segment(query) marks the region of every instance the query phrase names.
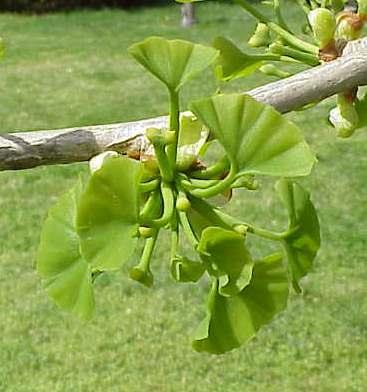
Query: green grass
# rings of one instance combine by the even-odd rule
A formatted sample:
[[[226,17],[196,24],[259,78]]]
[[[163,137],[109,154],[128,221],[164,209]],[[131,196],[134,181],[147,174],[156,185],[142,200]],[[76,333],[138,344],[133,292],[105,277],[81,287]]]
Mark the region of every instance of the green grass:
[[[304,296],[290,298],[289,308],[245,347],[220,357],[194,353],[190,346],[190,334],[203,315],[206,287],[174,284],[167,273],[167,250],[160,248],[155,257],[156,285],[150,291],[127,279],[126,270],[100,279],[97,285],[97,314],[91,322],[83,323],[56,309],[46,296],[34,271],[34,262],[41,226],[48,209],[62,192],[75,182],[80,172],[87,172],[86,164],[37,168],[21,172],[4,172],[0,174],[0,391],[188,391],[267,391],[364,391],[367,381],[367,274],[366,255],[367,241],[366,214],[367,132],[360,132],[350,140],[338,141],[325,119],[331,103],[327,102],[310,111],[291,115],[301,125],[320,161],[311,177],[304,182],[311,191],[321,219],[323,244],[313,271],[303,282]],[[164,113],[166,109],[165,90],[126,55],[126,47],[150,34],[184,38],[208,43],[220,32],[243,43],[254,23],[235,7],[208,3],[199,6],[200,24],[189,30],[180,30],[178,9],[174,7],[143,9],[137,12],[106,11],[34,16],[0,15],[1,34],[7,43],[7,57],[0,67],[0,131],[41,129],[132,120]],[[243,198],[235,198],[228,207],[252,221],[280,226],[284,221],[284,214],[271,191],[272,183],[264,182],[264,192],[246,193]],[[216,85],[208,73],[186,90],[185,99],[210,93]],[[268,80],[255,77],[241,84],[231,83],[226,89],[237,90],[254,86]],[[260,243],[258,249],[264,250],[266,245]]]

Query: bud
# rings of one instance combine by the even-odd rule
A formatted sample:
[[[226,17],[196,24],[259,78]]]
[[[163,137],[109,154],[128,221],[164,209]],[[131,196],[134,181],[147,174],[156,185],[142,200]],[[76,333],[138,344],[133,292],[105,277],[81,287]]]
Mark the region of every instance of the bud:
[[[343,12],[338,15],[337,19],[337,23],[336,36],[339,39],[343,39],[348,41],[357,39],[360,37],[364,23],[362,19],[356,14],[352,12]]]
[[[141,266],[137,266],[132,268],[129,272],[129,274],[130,278],[148,287],[152,287],[154,279],[152,274],[150,270],[144,270]]]
[[[325,8],[318,8],[311,11],[308,15],[308,19],[313,31],[314,36],[319,45],[321,49],[325,47],[333,40],[336,28],[336,20],[333,12]]]
[[[359,121],[359,117],[354,104],[347,99],[343,96],[339,95],[337,100],[338,106],[332,110],[331,110],[329,118],[330,123],[336,128],[339,137],[346,138],[351,136],[358,127]]]
[[[280,70],[279,68],[272,64],[266,64],[262,66],[259,69],[261,72],[269,76],[273,76],[279,78],[286,78],[292,75],[291,74],[291,73]]]
[[[176,205],[176,209],[181,212],[185,212],[189,210],[191,208],[191,204],[187,197],[185,195],[181,195],[177,198]]]
[[[166,139],[161,129],[155,128],[147,128],[145,132],[147,138],[152,144],[159,145],[165,145],[166,143]]]
[[[241,224],[234,226],[234,228],[233,229],[238,233],[244,236],[246,236],[248,230],[248,226]]]
[[[106,160],[120,155],[117,152],[113,151],[107,151],[93,157],[89,162],[89,164],[90,170],[92,174],[101,168]]]
[[[150,227],[142,226],[141,225],[138,229],[140,237],[147,238],[149,238],[153,236],[154,234],[154,229]]]
[[[270,52],[276,54],[283,55],[284,51],[284,45],[278,42],[273,42],[269,47]]]
[[[270,31],[268,26],[266,24],[262,23],[258,23],[256,29],[254,33],[251,37],[248,42],[249,45],[253,47],[265,47],[269,45],[271,41]]]

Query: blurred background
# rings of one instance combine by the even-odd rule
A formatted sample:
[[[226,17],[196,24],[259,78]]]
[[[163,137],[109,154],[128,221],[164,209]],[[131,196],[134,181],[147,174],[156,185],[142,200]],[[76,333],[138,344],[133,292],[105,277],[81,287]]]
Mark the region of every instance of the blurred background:
[[[8,11],[33,12],[48,12],[50,11],[81,8],[93,8],[114,7],[119,8],[135,7],[145,5],[154,5],[167,3],[170,1],[164,0],[1,0],[0,9]]]

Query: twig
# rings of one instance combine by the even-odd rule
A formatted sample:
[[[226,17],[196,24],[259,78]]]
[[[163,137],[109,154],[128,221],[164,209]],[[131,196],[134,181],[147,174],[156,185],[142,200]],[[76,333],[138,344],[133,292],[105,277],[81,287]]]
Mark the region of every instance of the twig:
[[[146,152],[148,143],[144,136],[145,129],[152,127],[162,128],[167,126],[167,118],[164,116],[156,118],[126,123],[81,127],[77,128],[28,132],[0,133],[0,170],[11,170],[26,169],[42,165],[57,164],[64,164],[89,160],[93,156],[105,150],[112,150],[137,156],[142,152]],[[282,113],[292,111],[312,102],[316,102],[343,91],[349,90],[357,86],[367,85],[367,38],[361,40],[350,42],[346,47],[342,56],[336,60],[273,83],[268,84],[247,92],[257,100],[273,106]]]

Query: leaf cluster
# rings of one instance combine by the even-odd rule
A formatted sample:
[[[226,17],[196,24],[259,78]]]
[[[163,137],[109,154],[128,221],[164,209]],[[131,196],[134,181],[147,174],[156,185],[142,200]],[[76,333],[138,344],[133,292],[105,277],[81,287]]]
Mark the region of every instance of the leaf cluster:
[[[93,284],[100,274],[120,269],[139,249],[138,243],[144,244],[140,262],[130,269],[130,278],[150,288],[154,283],[153,255],[161,230],[167,230],[171,233],[170,273],[174,281],[181,283],[194,283],[206,276],[210,283],[206,315],[194,335],[193,346],[196,350],[219,354],[240,346],[248,340],[286,306],[290,285],[300,292],[299,282],[310,270],[320,244],[318,219],[308,194],[293,178],[308,175],[316,160],[297,126],[270,107],[242,94],[219,94],[192,102],[189,107],[193,115],[180,115],[180,91],[187,82],[214,63],[218,57],[217,49],[178,40],[168,40],[158,37],[152,37],[132,46],[128,51],[137,61],[166,86],[169,98],[170,117],[167,129],[149,129],[145,132],[155,155],[143,155],[137,160],[111,152],[104,153],[91,160],[91,176],[84,185],[81,181],[63,196],[50,211],[43,228],[38,255],[37,268],[48,293],[58,306],[86,319],[92,316],[94,308]],[[270,176],[279,179],[276,189],[288,212],[290,222],[283,232],[277,233],[240,220],[227,214],[215,204],[215,198],[223,194],[229,199],[238,187],[254,192],[259,176]],[[255,261],[247,245],[254,235],[279,244],[279,251]],[[222,153],[212,165],[208,166],[205,159],[209,146],[214,142],[220,144]],[[190,243],[196,257],[188,257],[183,246],[184,240]]]

